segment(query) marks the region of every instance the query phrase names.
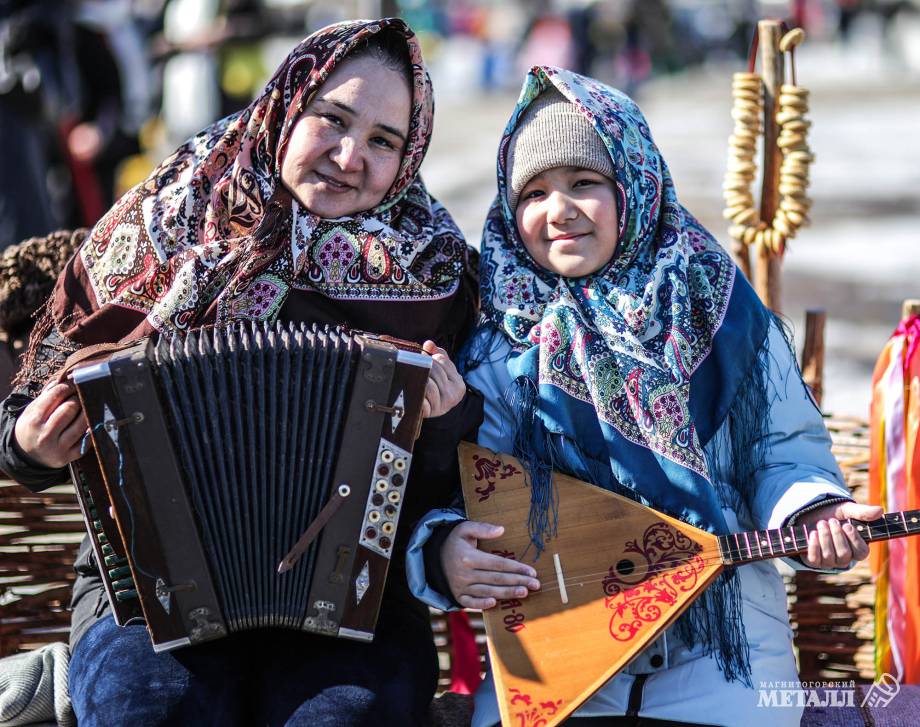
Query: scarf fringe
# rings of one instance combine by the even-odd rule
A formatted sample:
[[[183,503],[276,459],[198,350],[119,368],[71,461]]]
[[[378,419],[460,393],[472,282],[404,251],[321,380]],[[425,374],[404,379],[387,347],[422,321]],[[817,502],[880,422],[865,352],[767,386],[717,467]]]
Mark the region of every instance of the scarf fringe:
[[[13,390],[26,388],[37,396],[44,382],[39,373],[39,362],[42,345],[54,327],[54,319],[52,311],[53,297],[49,297],[38,309],[34,314],[35,323],[30,334],[26,350],[22,357],[19,368],[11,383]],[[49,378],[59,370],[64,362],[62,358],[60,364],[52,370],[42,372]]]
[[[492,352],[495,347],[496,339],[500,334],[486,319],[480,317],[478,323],[457,356],[457,366],[460,374],[465,377],[469,373],[485,363],[497,363],[492,357]]]
[[[771,354],[767,345],[770,327],[745,378],[740,384],[728,414],[728,426],[719,428],[715,440],[705,448],[710,477],[716,485],[723,506],[748,515],[752,512],[755,493],[755,475],[764,465],[768,448],[771,398],[769,390]],[[707,590],[676,623],[677,635],[692,649],[697,643],[704,645],[704,651],[715,658],[727,681],[740,681],[752,689],[749,646],[744,629],[740,578],[735,568],[722,573]],[[791,346],[788,332],[780,319],[775,321],[787,344]],[[721,461],[715,454],[730,451],[730,462]]]
[[[518,414],[513,424],[512,438],[513,446],[512,454],[522,463],[531,493],[531,499],[528,526],[531,543],[536,550],[535,561],[545,548],[545,541],[555,536],[557,532],[558,508],[558,492],[553,477],[553,471],[559,468],[563,458],[539,417],[537,412],[538,388],[535,382],[527,376],[519,376],[513,382],[507,397],[511,410]]]
[[[770,353],[765,340],[746,376],[739,386],[728,415],[728,428],[720,427],[717,437],[721,438],[706,448],[711,480],[716,483],[723,505],[742,513],[750,513],[754,496],[755,474],[764,464],[768,448],[770,396],[769,388]],[[548,540],[556,535],[558,522],[558,492],[552,478],[553,470],[567,471],[555,438],[546,429],[538,414],[538,386],[526,375],[513,380],[507,399],[515,418],[512,424],[513,455],[520,460],[526,472],[531,490],[531,504],[528,522],[530,538],[538,559]],[[722,573],[675,623],[678,637],[691,649],[700,644],[706,654],[714,657],[727,682],[739,681],[752,689],[750,649],[745,632],[740,578],[736,569],[730,569]],[[465,358],[467,371],[488,359],[489,343],[487,339],[475,350],[470,350]],[[777,319],[776,324],[791,349],[790,337],[783,322]],[[731,452],[731,462],[719,461],[714,452]],[[568,444],[578,450],[576,441]]]
[[[749,646],[743,621],[743,608],[740,578],[736,569],[730,569],[720,575],[676,622],[675,627],[678,636],[691,650],[700,643],[704,653],[713,657],[727,682],[739,681],[749,688],[753,688]]]

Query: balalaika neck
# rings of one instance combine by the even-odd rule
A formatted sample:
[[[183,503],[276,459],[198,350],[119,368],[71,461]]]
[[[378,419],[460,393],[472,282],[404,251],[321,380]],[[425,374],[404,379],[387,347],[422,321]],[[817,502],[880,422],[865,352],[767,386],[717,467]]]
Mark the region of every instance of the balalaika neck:
[[[723,562],[727,565],[739,565],[760,560],[796,555],[807,551],[809,534],[812,529],[804,525],[795,525],[782,528],[734,533],[723,535],[718,538]],[[882,541],[920,533],[920,510],[887,513],[883,517],[872,521],[848,520],[866,542]]]

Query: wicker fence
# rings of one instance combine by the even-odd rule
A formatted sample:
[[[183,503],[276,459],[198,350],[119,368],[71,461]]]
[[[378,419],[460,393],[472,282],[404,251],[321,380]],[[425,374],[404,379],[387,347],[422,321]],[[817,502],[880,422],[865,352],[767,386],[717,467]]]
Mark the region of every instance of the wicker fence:
[[[75,552],[82,533],[82,521],[71,487],[61,487],[35,495],[16,485],[0,481],[0,656],[27,649],[52,641],[66,640],[69,623],[67,607]],[[873,615],[874,593],[866,563],[862,563],[851,571],[837,576],[800,572],[786,582],[802,680],[852,678],[862,682],[874,680],[873,653]],[[866,423],[855,419],[830,418],[826,421],[834,442],[834,452],[850,486],[858,500],[865,500],[869,443]],[[450,633],[444,615],[432,612],[432,624],[440,657],[442,690],[450,683]],[[486,648],[481,616],[471,612],[471,620],[482,654]]]
[[[50,642],[66,640],[69,629],[70,614],[67,610],[71,584],[74,578],[73,565],[77,548],[84,532],[82,519],[72,486],[62,486],[37,494],[7,481],[0,481],[0,656],[28,649]]]
[[[857,681],[871,681],[875,680],[874,657],[874,610],[875,588],[871,580],[868,561],[863,561],[851,570],[841,574],[829,575],[798,571],[794,578],[787,578],[790,613],[798,655],[801,680],[853,679]],[[851,418],[829,418],[826,423],[833,439],[833,451],[855,498],[865,503],[868,492],[869,441],[868,425],[863,421]]]

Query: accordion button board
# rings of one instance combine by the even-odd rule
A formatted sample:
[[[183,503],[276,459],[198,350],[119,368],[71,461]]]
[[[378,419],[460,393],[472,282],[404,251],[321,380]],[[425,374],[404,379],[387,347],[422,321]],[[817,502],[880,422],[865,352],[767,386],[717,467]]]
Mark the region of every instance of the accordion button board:
[[[414,343],[315,326],[247,323],[140,342],[105,361],[75,370],[73,376],[92,436],[94,451],[74,463],[73,472],[87,526],[118,624],[144,617],[156,651],[168,650],[252,628],[282,627],[359,640],[372,639],[406,491],[431,361]],[[290,571],[279,573],[276,566],[332,499],[338,500],[320,534]]]

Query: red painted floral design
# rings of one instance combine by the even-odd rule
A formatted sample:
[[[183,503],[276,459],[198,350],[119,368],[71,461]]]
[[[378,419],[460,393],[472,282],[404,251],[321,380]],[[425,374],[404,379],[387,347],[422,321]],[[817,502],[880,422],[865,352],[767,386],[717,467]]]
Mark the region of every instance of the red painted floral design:
[[[495,490],[495,479],[503,480],[521,473],[519,469],[508,463],[503,463],[501,459],[489,459],[473,454],[474,466],[476,473],[473,478],[477,481],[486,481],[486,486],[474,488],[476,492],[480,495],[479,502],[487,500]]]
[[[635,540],[627,541],[621,561],[610,567],[602,583],[606,595],[605,606],[613,611],[609,627],[611,636],[618,641],[629,641],[647,624],[659,621],[676,605],[680,593],[691,591],[695,587],[704,568],[700,545],[669,524],[660,522],[646,529],[641,544]],[[623,567],[624,560],[630,567]],[[630,559],[630,553],[638,557]]]
[[[531,695],[522,693],[518,688],[509,688],[511,714],[516,727],[543,727],[548,724],[549,719],[555,716],[559,711],[563,702],[562,698],[535,702]]]

